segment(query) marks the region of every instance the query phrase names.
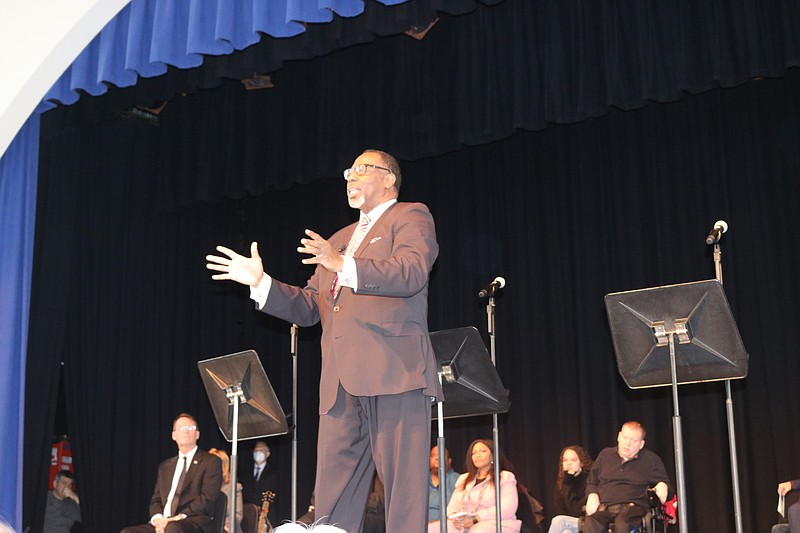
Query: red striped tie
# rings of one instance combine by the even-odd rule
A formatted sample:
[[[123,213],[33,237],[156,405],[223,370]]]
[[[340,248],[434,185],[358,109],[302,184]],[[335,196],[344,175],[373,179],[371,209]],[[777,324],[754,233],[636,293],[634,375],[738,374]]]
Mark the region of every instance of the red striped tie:
[[[369,226],[370,220],[368,216],[362,213],[359,224],[352,235],[344,254],[345,256],[352,257],[362,242]],[[337,297],[340,289],[339,276],[337,273],[333,281],[330,293],[333,299]]]

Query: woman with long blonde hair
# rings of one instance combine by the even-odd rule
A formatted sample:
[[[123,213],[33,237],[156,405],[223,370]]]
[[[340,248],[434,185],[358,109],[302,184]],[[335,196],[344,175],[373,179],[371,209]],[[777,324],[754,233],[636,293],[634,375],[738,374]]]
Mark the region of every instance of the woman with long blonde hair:
[[[222,481],[221,490],[228,498],[227,516],[225,520],[224,531],[230,533],[230,519],[232,508],[230,501],[230,484],[231,480],[230,469],[230,460],[228,454],[223,450],[213,448],[208,452],[220,458],[222,467]],[[243,495],[242,497],[243,488],[241,484],[237,482],[236,491],[236,508],[235,525],[236,531],[233,533],[242,533],[241,527],[241,523],[243,515]]]

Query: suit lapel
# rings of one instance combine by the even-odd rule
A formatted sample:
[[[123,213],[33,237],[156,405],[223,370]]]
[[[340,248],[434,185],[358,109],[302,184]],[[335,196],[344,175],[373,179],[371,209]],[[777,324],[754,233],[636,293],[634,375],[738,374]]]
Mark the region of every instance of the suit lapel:
[[[160,481],[163,500],[165,504],[172,486],[173,474],[174,476],[176,465],[177,467],[178,455],[169,459],[166,464],[164,468],[164,472],[163,479]]]
[[[372,226],[367,233],[354,254],[354,257],[359,257],[375,237],[379,236],[382,238],[386,228],[390,225],[390,221],[393,217],[394,208],[398,205],[397,201],[387,208],[377,221]]]
[[[358,248],[353,255],[353,257],[360,257],[363,252],[376,236],[383,238],[394,217],[393,213],[399,202],[396,202],[388,207],[376,222],[372,226],[364,237]],[[348,240],[343,243],[332,243],[341,250],[346,249],[358,223],[357,222],[346,227],[340,231],[342,237]],[[326,286],[332,286],[335,274],[324,270],[325,274],[324,282]],[[346,291],[340,290],[335,301],[330,294],[330,291],[326,291],[325,298],[336,304]]]
[[[348,246],[349,241],[355,230],[358,224],[358,220],[352,224],[347,226],[339,231],[340,236],[338,238],[342,239],[342,242],[331,242],[337,249],[340,254],[344,254]]]

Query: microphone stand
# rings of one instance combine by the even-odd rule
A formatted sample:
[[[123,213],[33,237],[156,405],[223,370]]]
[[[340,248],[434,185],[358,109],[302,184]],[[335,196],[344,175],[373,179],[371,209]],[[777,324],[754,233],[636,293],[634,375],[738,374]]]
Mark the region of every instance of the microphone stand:
[[[439,485],[440,490],[439,495],[440,517],[439,515],[440,533],[446,533],[447,529],[446,502],[445,494],[446,488],[444,423],[443,401],[439,401],[437,406],[438,434],[437,442],[439,463],[438,467]],[[492,414],[493,430],[493,476],[495,493],[496,513],[496,533],[502,533],[502,520],[500,486],[500,469],[498,416],[496,412]],[[488,332],[490,340],[490,354],[492,365],[496,367],[495,332],[494,321],[495,307],[494,294],[497,289],[504,286],[505,280],[499,277],[486,288],[479,292],[479,298],[488,297],[487,311],[488,325]],[[438,372],[439,384],[443,384],[445,370]]]
[[[496,529],[497,533],[502,533],[502,521],[500,485],[500,456],[498,420],[498,413],[492,413],[492,430],[494,453],[494,471],[493,476],[495,488],[496,512]],[[495,305],[494,294],[497,287],[492,284],[486,309],[488,325],[487,325],[490,342],[490,354],[492,363],[496,368],[495,327]]]
[[[298,459],[297,446],[297,429],[298,425],[297,418],[298,363],[297,356],[298,352],[297,347],[297,335],[299,328],[295,323],[290,328],[290,350],[292,358],[293,377],[292,388],[292,449],[291,478],[291,518],[292,522],[296,522],[297,506],[297,463]]]
[[[741,512],[741,500],[739,482],[737,455],[734,422],[733,405],[730,380],[725,380],[726,402],[726,411],[728,427],[728,433],[731,467],[732,484],[733,492],[736,533],[742,533],[743,531]],[[716,280],[723,284],[722,273],[721,252],[719,243],[719,239],[714,244],[714,248],[713,257],[715,266]]]

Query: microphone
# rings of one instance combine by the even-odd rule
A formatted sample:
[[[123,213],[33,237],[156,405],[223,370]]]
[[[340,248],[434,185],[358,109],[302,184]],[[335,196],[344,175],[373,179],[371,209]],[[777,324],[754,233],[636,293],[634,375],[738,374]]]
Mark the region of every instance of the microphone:
[[[728,224],[723,220],[719,220],[714,223],[714,226],[706,239],[706,244],[709,245],[718,243],[721,239],[723,234],[728,230]]]
[[[480,290],[478,294],[479,298],[483,298],[489,296],[487,295],[493,294],[496,290],[504,287],[506,283],[505,278],[498,276],[491,282],[487,286]]]

